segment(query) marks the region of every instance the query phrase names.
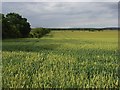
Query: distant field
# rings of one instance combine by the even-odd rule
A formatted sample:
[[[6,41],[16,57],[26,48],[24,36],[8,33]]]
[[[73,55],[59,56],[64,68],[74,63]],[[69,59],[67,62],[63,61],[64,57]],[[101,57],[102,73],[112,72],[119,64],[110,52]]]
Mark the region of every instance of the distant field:
[[[74,38],[118,38],[118,31],[117,30],[113,31],[109,30],[110,31],[99,31],[101,32],[97,31],[93,32],[85,31],[86,32],[82,31],[52,31],[48,36],[49,38],[53,37],[51,38],[71,38],[69,39]]]
[[[118,32],[116,31],[91,32],[71,31],[52,31],[51,33],[42,38],[31,38],[11,39],[3,40],[3,50],[2,54],[3,72],[2,77],[3,75],[3,87],[18,88],[28,87],[29,88],[53,88],[51,87],[58,88],[76,88],[103,88],[107,87],[112,88],[118,88],[118,76],[119,76],[117,72],[118,66],[119,66],[117,62],[118,58]]]

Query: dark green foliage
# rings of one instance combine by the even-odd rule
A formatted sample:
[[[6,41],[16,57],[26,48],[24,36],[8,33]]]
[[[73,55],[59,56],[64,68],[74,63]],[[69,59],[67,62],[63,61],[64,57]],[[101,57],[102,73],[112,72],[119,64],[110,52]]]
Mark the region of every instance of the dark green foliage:
[[[3,14],[0,13],[0,41],[2,37],[2,18]]]
[[[49,29],[41,28],[36,28],[32,29],[30,33],[30,37],[35,38],[39,38],[50,32],[50,30]]]
[[[68,31],[68,30],[73,32],[74,31],[91,31],[89,32],[93,31],[91,32],[95,31],[99,31],[110,30],[118,30],[120,28],[114,27],[109,27],[111,28],[107,27],[109,28],[46,28],[52,31]]]
[[[31,30],[30,25],[27,21],[27,19],[25,18],[21,18],[23,17],[18,14],[14,13],[8,13],[6,16],[2,15],[2,34],[3,38],[15,38],[24,37],[28,37],[30,30]]]

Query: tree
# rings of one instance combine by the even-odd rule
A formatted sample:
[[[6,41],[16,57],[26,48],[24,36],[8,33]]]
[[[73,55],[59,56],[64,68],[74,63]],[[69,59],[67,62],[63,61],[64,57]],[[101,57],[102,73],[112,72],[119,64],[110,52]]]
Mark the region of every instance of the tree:
[[[2,34],[1,36],[2,33],[2,18],[3,14],[0,13],[0,41],[2,37]]]
[[[28,37],[30,30],[31,32],[30,24],[28,23],[26,18],[21,18],[23,17],[16,13],[8,13],[5,18],[5,16],[2,17],[2,28],[3,32],[2,35],[3,33],[3,38],[11,38],[24,37]]]

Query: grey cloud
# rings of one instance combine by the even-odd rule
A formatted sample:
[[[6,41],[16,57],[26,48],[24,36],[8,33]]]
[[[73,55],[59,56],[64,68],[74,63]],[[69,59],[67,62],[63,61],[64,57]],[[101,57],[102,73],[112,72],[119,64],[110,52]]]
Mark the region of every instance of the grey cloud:
[[[4,0],[1,2],[119,2],[119,0]]]
[[[32,3],[34,2],[28,3],[30,2],[23,2],[21,3],[3,3],[3,13],[14,12],[19,13],[25,17],[29,19],[27,20],[31,23],[32,27],[42,27],[40,26],[49,27],[84,27],[96,26],[100,27],[109,26],[117,26],[117,12],[118,10],[117,3],[112,3],[114,2],[108,3],[109,2],[102,3],[104,2],[99,3],[95,2],[91,3],[93,2],[76,2],[72,3],[68,2],[64,3],[66,2],[48,2],[44,3],[40,2]]]

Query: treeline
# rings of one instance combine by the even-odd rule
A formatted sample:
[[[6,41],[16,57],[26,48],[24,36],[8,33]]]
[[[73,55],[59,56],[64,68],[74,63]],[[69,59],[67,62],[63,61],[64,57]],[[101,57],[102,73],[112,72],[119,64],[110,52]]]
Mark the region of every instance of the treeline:
[[[8,13],[7,15],[1,14],[0,15],[1,19],[0,17],[0,22],[2,22],[2,37],[3,39],[8,38],[28,38],[26,37],[35,38],[39,38],[46,34],[50,32],[50,30],[43,28],[37,28],[31,29],[30,24],[27,20],[28,19],[24,18],[20,15],[16,13]]]
[[[111,30],[118,30],[118,28],[116,27],[113,27],[109,28],[46,28],[52,31],[53,30],[54,31],[55,30],[56,31],[58,30],[61,31],[59,30],[63,31],[67,30],[74,31],[98,31]]]

